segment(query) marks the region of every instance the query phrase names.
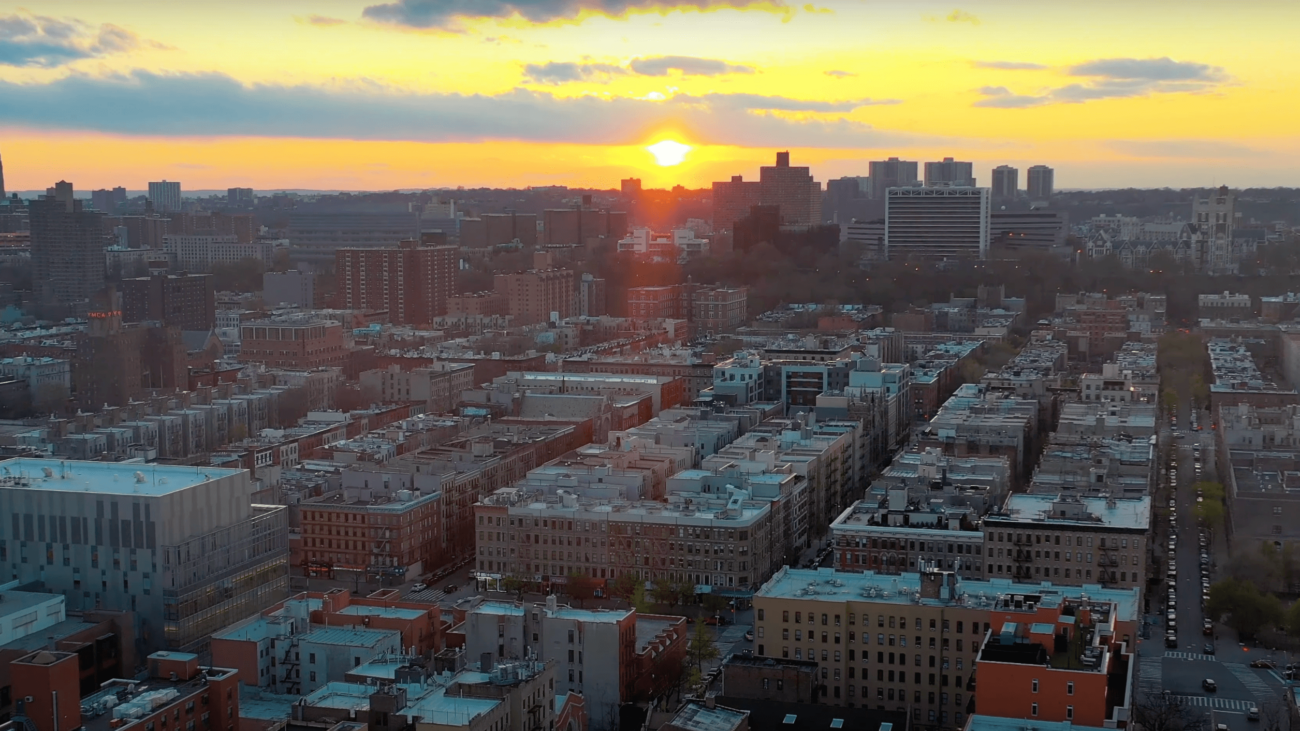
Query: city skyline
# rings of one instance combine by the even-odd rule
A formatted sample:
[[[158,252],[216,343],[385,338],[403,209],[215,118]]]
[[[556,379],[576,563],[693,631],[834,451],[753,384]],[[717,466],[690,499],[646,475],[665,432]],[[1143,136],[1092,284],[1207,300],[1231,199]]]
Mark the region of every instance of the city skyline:
[[[869,159],[970,160],[981,182],[995,166],[1052,166],[1062,188],[1286,186],[1300,158],[1300,140],[1287,122],[1285,89],[1294,87],[1297,52],[1286,41],[1300,8],[1277,2],[1179,4],[1176,16],[1165,3],[1087,5],[1109,18],[1106,34],[1082,37],[1066,32],[1084,7],[1078,3],[1025,12],[1026,3],[1008,1],[878,6],[831,2],[815,6],[741,0],[670,2],[500,2],[474,7],[433,0],[325,2],[293,7],[237,3],[222,10],[69,0],[33,12],[12,4],[0,9],[0,91],[10,103],[0,110],[0,138],[9,190],[40,190],[63,178],[89,189],[180,179],[187,190],[245,187],[333,190],[546,185],[610,188],[629,175],[644,178],[646,187],[702,187],[769,163],[773,150],[788,150],[820,180],[865,174]],[[664,141],[691,146],[683,155],[655,156]],[[1242,107],[1278,108],[1278,114],[1240,115]],[[241,38],[237,55],[221,39]]]

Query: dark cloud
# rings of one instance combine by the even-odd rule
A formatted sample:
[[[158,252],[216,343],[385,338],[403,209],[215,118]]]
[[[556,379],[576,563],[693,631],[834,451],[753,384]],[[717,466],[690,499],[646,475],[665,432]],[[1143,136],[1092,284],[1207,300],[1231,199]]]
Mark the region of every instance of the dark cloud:
[[[525,75],[531,82],[552,85],[581,81],[593,81],[608,82],[612,77],[628,74],[627,70],[619,66],[609,64],[565,62],[549,62],[545,64],[529,64],[525,66]]]
[[[143,41],[135,34],[113,24],[103,24],[96,28],[74,19],[60,19],[23,13],[0,16],[0,65],[52,68],[83,59],[125,52],[147,45],[159,48],[159,44]]]
[[[972,64],[978,68],[982,68],[1006,70],[1040,70],[1045,69],[1048,67],[1041,64],[1026,62],[1002,61],[977,61]]]
[[[637,74],[649,76],[665,76],[671,71],[677,71],[684,75],[694,75],[711,76],[727,74],[745,74],[754,73],[755,69],[749,66],[731,64],[721,60],[684,56],[663,56],[633,59],[629,65],[630,69]]]
[[[622,144],[645,137],[668,124],[684,127],[700,142],[749,146],[869,147],[929,144],[935,140],[917,135],[879,131],[864,123],[842,119],[792,120],[771,112],[782,111],[842,112],[877,101],[814,102],[756,95],[677,96],[664,101],[586,96],[565,99],[545,92],[518,89],[498,95],[418,94],[404,93],[362,80],[345,88],[267,85],[246,86],[222,74],[161,75],[141,72],[104,79],[76,73],[45,85],[0,82],[0,125],[101,131],[115,134],[161,136],[254,136],[438,142],[501,139],[592,144]]]
[[[398,0],[394,2],[365,7],[362,16],[378,22],[415,28],[453,28],[465,19],[505,19],[518,16],[535,23],[577,18],[584,10],[612,17],[622,17],[633,11],[676,10],[706,10],[749,7],[784,8],[784,3],[759,0]]]
[[[1222,68],[1199,63],[1175,61],[1167,57],[1147,59],[1119,58],[1095,60],[1072,66],[1069,71],[1071,75],[1127,80],[1133,80],[1163,82],[1202,82],[1211,83],[1226,80],[1226,75]]]
[[[840,70],[827,70],[823,74],[835,78],[847,78],[856,77],[858,74],[852,72]]]
[[[1026,108],[1058,103],[1080,103],[1104,99],[1143,97],[1159,94],[1205,92],[1230,79],[1223,69],[1199,63],[1179,62],[1166,58],[1154,59],[1104,59],[1077,64],[1069,69],[1070,75],[1092,78],[1032,95],[1016,94],[1005,87],[984,87],[976,91],[988,98],[977,101],[974,106],[996,108]]]

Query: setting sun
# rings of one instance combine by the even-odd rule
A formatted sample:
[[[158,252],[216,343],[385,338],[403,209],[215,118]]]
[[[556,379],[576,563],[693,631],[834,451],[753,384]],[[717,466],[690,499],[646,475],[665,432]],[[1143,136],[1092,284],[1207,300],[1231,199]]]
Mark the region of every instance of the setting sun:
[[[683,162],[687,153],[691,151],[692,147],[672,140],[664,140],[644,148],[654,156],[658,165],[665,167],[676,166]]]

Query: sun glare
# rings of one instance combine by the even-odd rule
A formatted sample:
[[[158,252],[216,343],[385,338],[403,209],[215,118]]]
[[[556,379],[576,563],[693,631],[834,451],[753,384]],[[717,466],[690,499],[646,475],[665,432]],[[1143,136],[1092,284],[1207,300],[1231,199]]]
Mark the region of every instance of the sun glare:
[[[692,147],[673,140],[664,140],[644,148],[653,155],[658,165],[665,167],[680,165],[684,160],[686,155],[691,151]]]

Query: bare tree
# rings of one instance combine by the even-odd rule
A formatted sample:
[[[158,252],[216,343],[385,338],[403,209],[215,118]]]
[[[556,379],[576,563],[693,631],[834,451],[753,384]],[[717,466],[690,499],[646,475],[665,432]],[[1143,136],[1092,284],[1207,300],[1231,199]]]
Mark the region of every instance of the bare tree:
[[[1179,696],[1167,692],[1149,696],[1134,705],[1132,719],[1146,731],[1206,731],[1206,716],[1194,709]]]

